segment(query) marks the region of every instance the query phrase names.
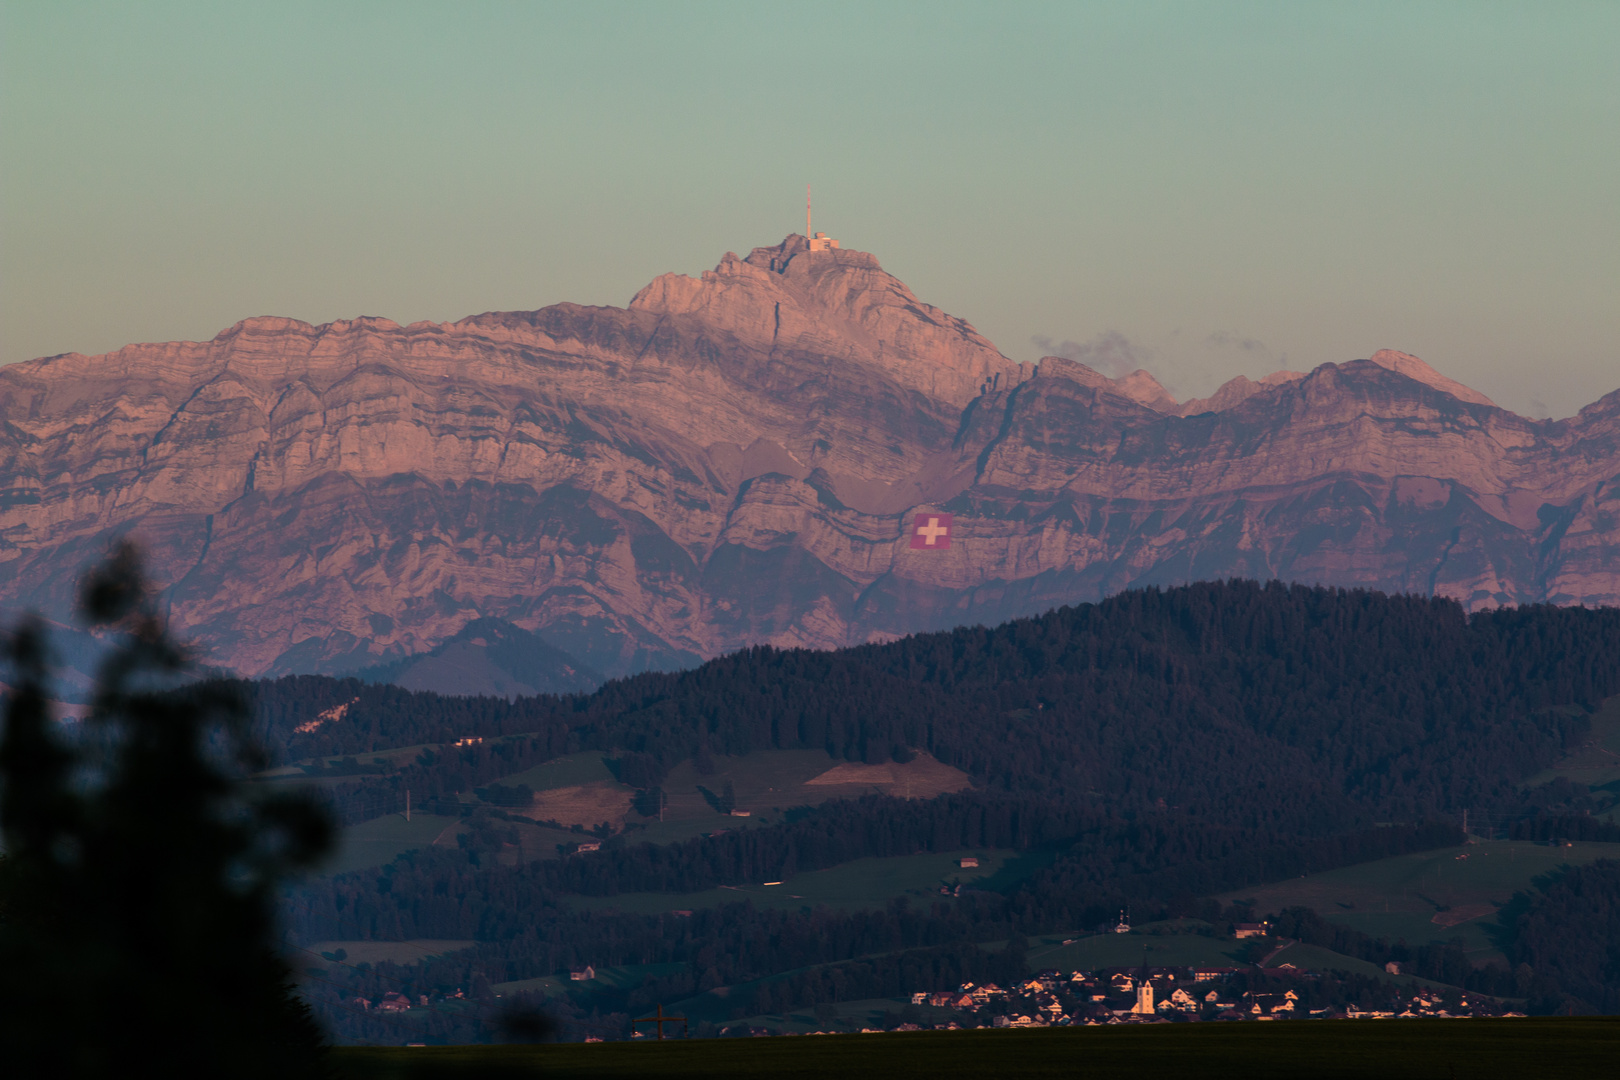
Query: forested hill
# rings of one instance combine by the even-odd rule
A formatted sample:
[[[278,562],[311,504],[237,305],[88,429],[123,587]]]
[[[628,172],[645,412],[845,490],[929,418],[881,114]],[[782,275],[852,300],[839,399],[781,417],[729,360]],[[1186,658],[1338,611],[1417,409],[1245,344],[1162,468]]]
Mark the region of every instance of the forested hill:
[[[1586,713],[1620,689],[1620,609],[1529,607],[1468,614],[1449,600],[1237,581],[1136,591],[992,628],[972,627],[833,652],[753,648],[678,674],[647,674],[609,684],[588,697],[454,700],[311,676],[256,684],[254,692],[272,738],[290,756],[364,752],[473,734],[535,733],[526,758],[591,747],[644,755],[642,776],[694,755],[822,746],[836,757],[875,762],[925,749],[993,792],[1130,813],[1164,810],[1214,814],[1235,825],[1288,824],[1292,831],[1326,833],[1377,820],[1415,820],[1460,809],[1517,806],[1517,785],[1586,731]],[[455,769],[458,759],[448,755],[413,767],[412,788],[432,791],[434,770]],[[293,730],[322,711],[347,705],[342,717],[301,735]]]

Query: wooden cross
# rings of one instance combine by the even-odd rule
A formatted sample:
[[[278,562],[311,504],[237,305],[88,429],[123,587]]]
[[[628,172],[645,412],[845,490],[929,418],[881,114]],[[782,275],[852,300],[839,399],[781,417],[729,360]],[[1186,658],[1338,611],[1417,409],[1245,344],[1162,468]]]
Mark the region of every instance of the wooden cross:
[[[688,1035],[687,1018],[664,1014],[660,1003],[656,1008],[654,1016],[632,1020],[633,1027],[641,1023],[651,1023],[657,1026],[657,1037],[660,1042],[665,1038],[663,1027],[664,1023],[672,1023],[679,1020],[683,1025],[683,1039]]]

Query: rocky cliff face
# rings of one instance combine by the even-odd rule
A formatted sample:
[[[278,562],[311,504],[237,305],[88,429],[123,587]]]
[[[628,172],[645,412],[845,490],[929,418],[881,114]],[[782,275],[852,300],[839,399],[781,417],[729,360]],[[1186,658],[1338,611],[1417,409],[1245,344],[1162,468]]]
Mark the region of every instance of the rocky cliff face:
[[[861,251],[808,252],[797,236],[701,275],[658,277],[624,309],[564,306],[405,326],[374,318],[316,326],[279,318],[248,319],[207,342],[131,346],[101,357],[66,355],[0,368],[0,604],[66,617],[79,570],[125,532],[143,543],[176,626],[220,661],[249,673],[357,669],[436,649],[482,618],[525,630],[607,674],[684,663],[755,642],[828,647],[1025,614],[1143,584],[1243,575],[1442,594],[1468,604],[1620,602],[1620,391],[1561,422],[1523,419],[1402,353],[1228,384],[1208,400],[1177,405],[1145,372],[1115,381],[1070,360],[1016,365],[966,323],[925,304]],[[918,509],[955,515],[949,550],[911,550],[908,525]]]

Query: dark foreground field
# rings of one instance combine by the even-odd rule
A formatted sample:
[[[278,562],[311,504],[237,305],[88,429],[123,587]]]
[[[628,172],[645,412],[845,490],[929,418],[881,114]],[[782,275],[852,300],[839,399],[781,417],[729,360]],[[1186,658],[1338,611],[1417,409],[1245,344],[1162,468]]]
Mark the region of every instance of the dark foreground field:
[[[1149,1075],[1261,1078],[1503,1078],[1597,1077],[1610,1074],[1620,1056],[1620,1018],[1345,1021],[1167,1025],[1012,1031],[931,1032],[644,1043],[577,1044],[524,1047],[344,1048],[334,1052],[341,1076],[349,1080],[416,1076],[671,1077],[799,1077],[972,1078]]]

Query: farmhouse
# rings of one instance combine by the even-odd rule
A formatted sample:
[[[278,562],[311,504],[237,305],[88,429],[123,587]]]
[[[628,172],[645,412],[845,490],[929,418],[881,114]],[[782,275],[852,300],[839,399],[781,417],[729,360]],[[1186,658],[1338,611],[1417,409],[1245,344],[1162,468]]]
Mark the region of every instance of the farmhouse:
[[[570,969],[570,981],[588,981],[596,979],[596,971],[593,966],[587,964],[583,967],[578,969]]]

